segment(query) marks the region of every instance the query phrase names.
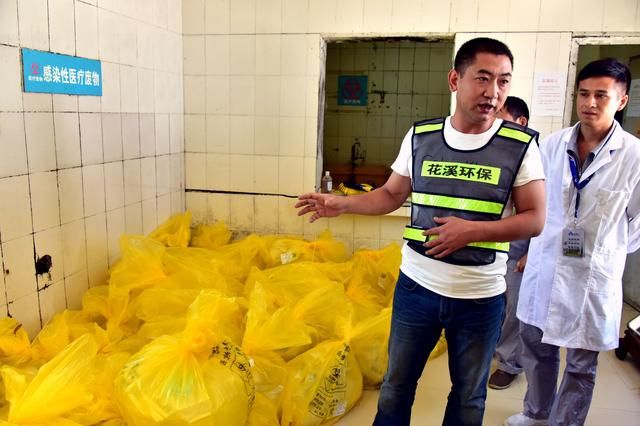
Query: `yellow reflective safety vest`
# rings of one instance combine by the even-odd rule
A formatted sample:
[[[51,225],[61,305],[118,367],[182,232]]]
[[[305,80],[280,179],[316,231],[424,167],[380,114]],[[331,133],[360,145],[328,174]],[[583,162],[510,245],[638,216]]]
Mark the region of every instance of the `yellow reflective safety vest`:
[[[514,181],[529,145],[538,136],[538,132],[504,120],[499,129],[482,148],[470,151],[457,150],[449,146],[444,137],[444,118],[416,122],[412,139],[413,171],[411,202],[411,225],[405,228],[404,237],[412,249],[427,257],[423,243],[428,239],[421,233],[426,229],[438,226],[432,218],[454,216],[473,221],[487,221],[500,219],[509,198]],[[509,242],[474,242],[439,260],[458,265],[485,265],[495,262],[496,251],[509,252]],[[437,235],[428,237],[435,240]]]

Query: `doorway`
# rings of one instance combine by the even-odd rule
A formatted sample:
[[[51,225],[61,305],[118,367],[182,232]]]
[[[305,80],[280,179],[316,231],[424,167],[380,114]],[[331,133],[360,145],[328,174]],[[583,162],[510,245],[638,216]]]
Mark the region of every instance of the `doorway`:
[[[567,99],[565,107],[565,126],[577,123],[577,115],[575,109],[575,78],[580,69],[589,62],[602,58],[613,57],[628,65],[631,71],[632,81],[628,105],[616,119],[620,122],[626,131],[640,138],[640,37],[608,37],[604,38],[580,38],[574,39],[572,50],[571,64],[576,64],[569,69],[569,83]],[[628,255],[623,276],[623,293],[624,301],[640,311],[640,251]]]
[[[424,119],[449,115],[451,99],[447,81],[447,74],[451,67],[453,55],[453,38],[374,38],[327,41],[323,120],[321,136],[323,170],[330,171],[336,188],[343,184],[356,187],[360,184],[368,184],[376,188],[384,184],[391,172],[390,167],[397,155],[403,138],[414,122]]]

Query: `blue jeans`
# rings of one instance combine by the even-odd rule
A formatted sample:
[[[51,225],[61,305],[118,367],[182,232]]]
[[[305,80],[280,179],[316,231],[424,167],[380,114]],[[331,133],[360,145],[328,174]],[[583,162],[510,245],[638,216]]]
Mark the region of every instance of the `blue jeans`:
[[[381,387],[378,403],[378,411],[373,424],[380,426],[391,425],[396,426],[409,425],[417,384],[429,356],[444,328],[448,346],[449,368],[452,385],[442,425],[481,425],[484,413],[487,383],[491,361],[501,330],[505,307],[505,294],[479,299],[458,299],[441,296],[424,288],[401,272],[395,290],[389,345],[389,365]]]

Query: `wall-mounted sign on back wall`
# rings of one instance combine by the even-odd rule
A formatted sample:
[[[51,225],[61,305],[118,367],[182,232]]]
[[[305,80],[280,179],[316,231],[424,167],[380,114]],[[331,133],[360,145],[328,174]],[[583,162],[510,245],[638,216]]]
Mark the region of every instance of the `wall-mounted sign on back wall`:
[[[102,96],[102,84],[101,61],[23,48],[22,53],[23,79],[24,92],[49,93]]]
[[[340,75],[338,78],[338,105],[349,106],[367,106],[368,90],[368,76],[354,76]]]

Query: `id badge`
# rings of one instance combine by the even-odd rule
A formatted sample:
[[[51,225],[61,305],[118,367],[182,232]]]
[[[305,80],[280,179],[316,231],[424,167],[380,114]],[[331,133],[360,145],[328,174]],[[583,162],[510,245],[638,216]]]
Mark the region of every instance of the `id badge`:
[[[578,227],[571,228],[564,228],[562,238],[563,254],[564,256],[579,257],[583,257],[584,253],[584,242],[585,238],[584,230]]]

